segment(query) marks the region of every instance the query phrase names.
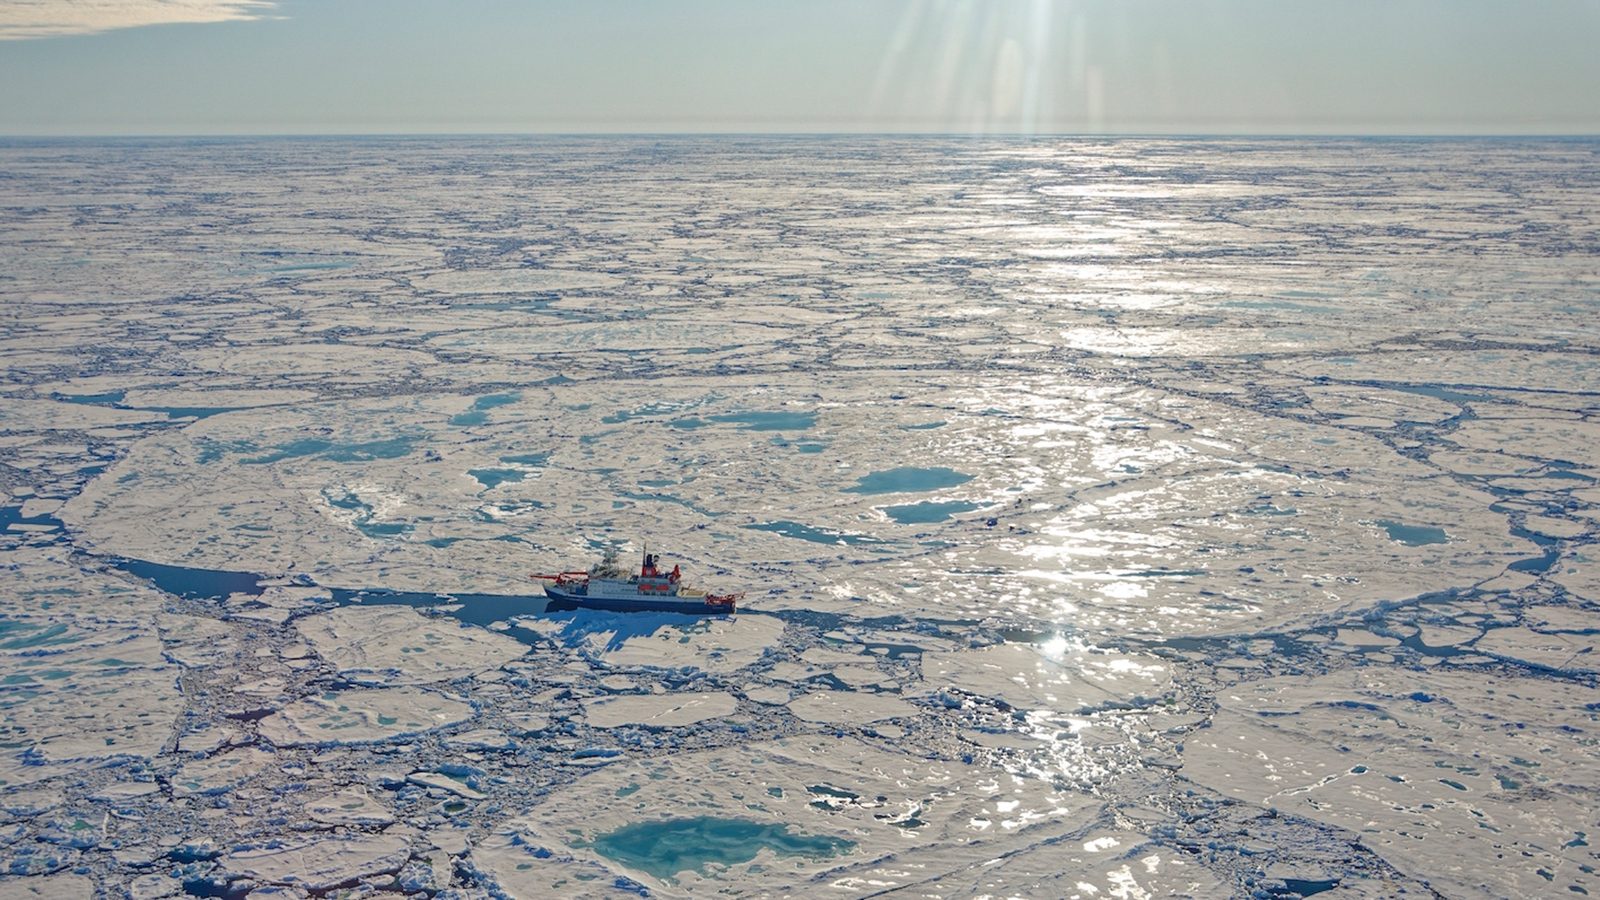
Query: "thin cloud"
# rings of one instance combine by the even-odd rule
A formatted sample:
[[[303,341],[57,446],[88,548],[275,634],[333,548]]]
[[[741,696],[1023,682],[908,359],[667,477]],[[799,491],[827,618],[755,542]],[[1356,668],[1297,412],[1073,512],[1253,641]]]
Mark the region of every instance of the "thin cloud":
[[[277,5],[269,0],[3,0],[0,4],[0,40],[44,38],[84,34],[158,24],[201,23],[258,19]]]

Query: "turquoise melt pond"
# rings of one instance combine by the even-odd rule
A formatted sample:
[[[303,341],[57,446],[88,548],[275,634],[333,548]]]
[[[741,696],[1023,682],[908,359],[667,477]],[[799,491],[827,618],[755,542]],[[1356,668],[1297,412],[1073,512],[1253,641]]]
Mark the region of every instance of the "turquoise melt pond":
[[[920,468],[916,467],[900,467],[893,469],[876,472],[860,477],[856,486],[844,490],[848,492],[870,494],[931,491],[954,487],[970,480],[974,477],[945,467]]]
[[[779,856],[796,856],[817,859],[846,854],[855,847],[854,841],[792,833],[787,827],[744,820],[703,817],[636,823],[596,837],[588,846],[606,858],[661,879],[667,879],[681,872],[698,870],[708,864],[733,865],[753,860],[764,848]]]

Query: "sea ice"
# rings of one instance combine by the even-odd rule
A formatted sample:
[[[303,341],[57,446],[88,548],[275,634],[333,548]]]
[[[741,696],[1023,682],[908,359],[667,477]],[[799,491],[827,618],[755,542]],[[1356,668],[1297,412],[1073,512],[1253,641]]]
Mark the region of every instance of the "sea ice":
[[[94,881],[76,874],[61,873],[25,878],[0,878],[0,900],[90,900],[96,894]]]
[[[76,636],[71,629],[58,626],[60,644],[0,654],[0,668],[6,687],[0,687],[0,697],[7,701],[0,709],[0,720],[7,742],[21,747],[37,762],[155,756],[167,742],[185,705],[178,686],[178,668],[162,660],[163,644],[152,635],[116,628]]]
[[[584,702],[584,717],[592,727],[606,729],[633,726],[649,728],[677,728],[716,718],[722,718],[734,715],[738,704],[736,698],[726,692],[710,691],[685,694],[663,694],[627,695],[595,698]]]
[[[407,777],[407,782],[438,790],[444,793],[470,800],[483,800],[485,795],[448,775],[436,772],[414,772]]]
[[[156,617],[155,626],[165,646],[164,652],[167,657],[187,667],[201,667],[232,662],[238,658],[241,649],[233,627],[217,619],[201,616],[172,613],[162,613]]]
[[[1568,673],[1589,675],[1600,672],[1600,660],[1594,652],[1600,647],[1600,632],[1573,633],[1514,627],[1491,629],[1471,645],[1475,651],[1499,658],[1512,660],[1534,666]]]
[[[157,900],[180,895],[183,890],[183,883],[178,879],[166,874],[150,874],[134,878],[127,886],[128,900]]]
[[[256,775],[263,769],[275,762],[275,754],[255,748],[242,748],[223,754],[185,762],[171,780],[171,789],[174,797],[223,794],[230,791]]]
[[[399,871],[410,857],[409,844],[402,838],[385,835],[350,834],[309,840],[275,842],[270,846],[237,848],[219,860],[221,867],[232,875],[270,884],[292,885],[318,892],[351,883],[364,876]]]
[[[329,825],[368,828],[388,826],[395,821],[393,814],[363,790],[348,790],[336,793],[324,798],[307,802],[303,808],[314,821]]]
[[[685,619],[680,616],[639,617],[636,622],[621,618],[594,621],[584,639],[586,650],[599,665],[623,671],[654,671],[697,670],[722,673],[735,671],[760,660],[783,632],[785,623],[775,617],[746,613],[728,618]]]
[[[923,671],[926,691],[954,690],[995,701],[1014,709],[1081,713],[1103,708],[1147,706],[1171,691],[1170,667],[1159,659],[1017,643],[1007,643],[974,650],[957,650],[923,654]]]
[[[308,645],[337,668],[341,676],[356,684],[374,685],[419,684],[458,680],[495,668],[522,655],[528,648],[513,638],[470,627],[446,618],[428,618],[407,607],[385,606],[348,606],[296,620],[295,628]]]
[[[585,796],[610,798],[604,806],[556,794],[504,825],[473,850],[474,864],[495,888],[511,898],[586,897],[594,879],[628,878],[663,896],[696,896],[708,890],[827,890],[830,884],[847,888],[848,896],[936,879],[994,857],[1001,847],[1026,846],[1083,828],[1102,812],[1099,801],[1056,790],[1044,781],[995,778],[989,770],[952,763],[923,762],[868,747],[853,740],[809,737],[615,764],[584,777]],[[683,869],[665,878],[616,863],[593,849],[598,837],[632,823],[686,815],[774,824],[798,836],[833,838],[850,849],[840,855],[780,856],[753,846],[740,861]],[[912,872],[885,872],[884,860],[913,856]],[[881,884],[852,883],[867,874]]]
[[[1048,897],[1066,900],[1097,900],[1101,898],[1222,897],[1230,893],[1218,877],[1195,863],[1183,852],[1149,840],[1143,835],[1074,823],[1076,827],[1020,845],[1000,855],[972,853],[973,848],[929,847],[898,854],[887,864],[857,867],[833,882],[832,886],[862,897],[893,885],[893,897],[920,900],[943,900],[950,897]]]
[[[440,743],[447,749],[459,751],[473,750],[480,751],[504,751],[517,749],[517,741],[499,729],[476,729],[470,731],[443,736]]]
[[[892,695],[854,692],[812,691],[787,703],[790,712],[804,721],[829,725],[861,725],[893,719],[915,717],[920,712],[917,708]]]
[[[1399,868],[1457,895],[1489,898],[1540,895],[1552,882],[1539,869],[1580,892],[1600,889],[1592,872],[1599,858],[1577,833],[1588,829],[1586,787],[1600,776],[1600,760],[1575,725],[1596,722],[1594,689],[1528,678],[1510,684],[1485,673],[1428,673],[1366,667],[1349,672],[1313,677],[1282,677],[1233,685],[1219,693],[1221,708],[1208,727],[1187,737],[1182,753],[1182,777],[1239,799],[1346,828]]]
[[[0,870],[0,896],[432,896],[436,899],[708,893],[934,896],[1564,896],[1594,891],[1594,607],[1600,591],[1593,241],[1593,148],[1581,141],[606,139],[20,143],[0,148],[5,380],[0,395]],[[612,545],[633,558],[647,540],[699,587],[746,594],[735,617],[550,613],[531,574],[586,566]],[[663,849],[640,824],[686,838]]]
[[[472,705],[463,699],[414,687],[398,687],[333,691],[298,701],[262,719],[259,725],[260,735],[278,746],[361,744],[389,741],[426,733],[466,721],[476,715]]]

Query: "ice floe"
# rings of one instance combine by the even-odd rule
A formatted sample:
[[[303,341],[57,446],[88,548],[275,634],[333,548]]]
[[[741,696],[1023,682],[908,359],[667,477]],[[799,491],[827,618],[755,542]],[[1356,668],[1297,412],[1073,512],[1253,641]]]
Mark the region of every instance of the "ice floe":
[[[364,791],[358,790],[348,790],[336,793],[325,798],[308,802],[305,806],[306,813],[314,820],[323,824],[365,827],[381,827],[394,823],[394,814]]]
[[[651,728],[670,728],[687,726],[710,719],[731,716],[737,711],[737,699],[725,692],[712,691],[686,694],[646,694],[595,698],[584,703],[585,718],[592,727],[606,729],[628,726]]]
[[[184,762],[171,780],[171,791],[175,797],[223,794],[235,788],[275,762],[274,754],[255,748],[245,748],[226,753]]]
[[[463,625],[451,619],[430,619],[407,607],[349,606],[298,619],[294,626],[308,645],[337,668],[341,676],[354,683],[373,685],[418,684],[456,680],[495,668],[522,655],[528,648],[515,639]]]
[[[83,640],[64,627],[50,626],[28,641],[35,649],[0,655],[0,672],[4,673],[0,696],[6,702],[2,718],[8,742],[38,762],[154,756],[167,744],[185,704],[178,684],[178,667],[165,662],[162,643],[150,634],[118,629],[99,632],[90,640]]]
[[[355,882],[362,876],[399,871],[410,857],[410,846],[403,838],[384,835],[347,835],[338,837],[278,842],[265,846],[236,849],[221,859],[220,866],[230,874],[268,884],[292,885],[319,892]]]
[[[259,726],[260,735],[278,746],[358,744],[381,742],[419,735],[466,721],[476,715],[472,705],[463,699],[414,687],[395,687],[334,691],[300,700],[263,718]]]
[[[584,778],[587,795],[610,798],[606,812],[574,799],[552,797],[502,827],[473,850],[475,866],[499,890],[514,898],[586,896],[588,882],[624,878],[662,896],[693,896],[708,890],[829,890],[830,884],[856,894],[937,879],[992,859],[998,846],[1050,842],[1100,816],[1099,802],[1055,791],[1048,783],[993,778],[986,770],[954,764],[923,764],[846,739],[795,739],[610,766]],[[715,829],[722,823],[749,823],[753,827],[729,828],[721,846],[655,846],[633,838],[636,854],[605,839],[633,824],[654,822],[662,828]],[[762,826],[788,838],[770,843],[759,838]]]
[[[1598,888],[1592,872],[1598,858],[1580,834],[1588,784],[1600,775],[1600,760],[1583,736],[1596,726],[1593,688],[1533,680],[1511,683],[1487,674],[1364,669],[1310,678],[1274,678],[1231,686],[1218,694],[1220,709],[1207,728],[1188,737],[1182,752],[1182,777],[1243,800],[1347,828],[1397,866],[1454,895],[1479,897],[1532,896],[1549,890],[1554,878],[1583,892]]]
[[[926,691],[955,690],[1024,711],[1042,710],[1069,713],[1081,713],[1103,708],[1142,706],[1156,702],[1171,689],[1170,666],[1157,658],[1140,658],[1129,655],[1069,650],[1066,646],[1007,643],[974,650],[946,651],[924,654],[923,669]]]
[[[813,691],[791,701],[787,704],[790,711],[804,721],[834,725],[858,725],[914,716],[920,711],[903,700],[890,695]]]

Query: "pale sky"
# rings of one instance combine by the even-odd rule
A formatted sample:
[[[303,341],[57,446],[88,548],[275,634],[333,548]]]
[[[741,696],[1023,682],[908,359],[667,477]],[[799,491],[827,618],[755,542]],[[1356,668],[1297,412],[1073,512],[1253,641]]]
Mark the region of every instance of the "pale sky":
[[[213,134],[825,132],[1288,134],[1600,134],[1600,0],[565,0],[0,0],[0,136]]]

